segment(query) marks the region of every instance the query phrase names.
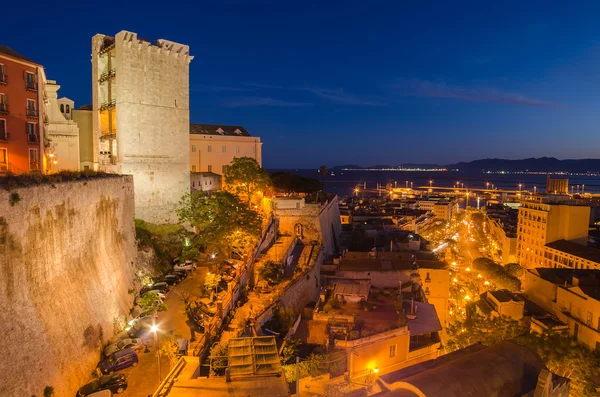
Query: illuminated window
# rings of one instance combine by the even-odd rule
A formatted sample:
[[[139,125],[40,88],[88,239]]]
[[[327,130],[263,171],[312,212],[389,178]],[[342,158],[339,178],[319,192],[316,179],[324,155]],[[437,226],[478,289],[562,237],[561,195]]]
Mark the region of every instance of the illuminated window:
[[[8,163],[8,156],[7,149],[5,148],[0,148],[0,169],[7,169],[1,167],[6,167]]]
[[[208,172],[212,172],[212,165],[208,165]]]
[[[391,345],[390,344],[389,351],[389,357],[392,358],[396,356],[397,349],[397,345],[395,344]]]
[[[210,152],[208,153],[212,152],[212,146],[210,145],[208,145],[207,150],[207,152]]]
[[[38,160],[38,153],[37,149],[29,149],[29,162],[30,170],[35,170],[39,169]]]

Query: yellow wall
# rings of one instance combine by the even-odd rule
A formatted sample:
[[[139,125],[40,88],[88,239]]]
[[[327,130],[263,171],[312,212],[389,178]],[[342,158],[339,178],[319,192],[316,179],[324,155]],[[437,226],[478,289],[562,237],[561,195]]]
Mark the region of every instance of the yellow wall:
[[[92,114],[92,110],[73,110],[72,114],[73,116],[73,120],[76,122],[79,129],[79,141],[80,161],[81,165],[80,169],[83,170],[86,165],[89,169],[93,169],[94,154],[93,151],[93,137]]]
[[[557,300],[556,305],[560,311],[559,315],[559,319],[569,325],[569,333],[573,336],[577,327],[577,340],[591,349],[596,349],[596,343],[600,342],[600,301],[584,294],[579,287],[573,287],[569,288],[559,287],[557,293]]]
[[[234,157],[253,157],[262,167],[262,144],[259,137],[249,137],[241,136],[189,134],[190,138],[189,146],[190,162],[190,172],[209,172],[209,164],[211,167],[211,172],[223,175],[223,166],[229,165]],[[222,151],[225,146],[225,152]]]

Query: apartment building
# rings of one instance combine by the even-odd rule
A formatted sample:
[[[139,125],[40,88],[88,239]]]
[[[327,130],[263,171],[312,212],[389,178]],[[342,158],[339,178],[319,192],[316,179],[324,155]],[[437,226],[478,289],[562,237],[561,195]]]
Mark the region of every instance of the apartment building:
[[[44,142],[45,138],[44,134],[45,130],[44,94],[45,74],[42,66],[11,49],[5,46],[0,45],[0,174],[10,172],[17,174],[33,171],[45,172]]]
[[[140,38],[134,32],[122,31],[113,36],[98,34],[92,38],[92,64],[93,134],[94,168],[116,173],[133,175],[135,192],[135,217],[154,223],[170,223],[176,221],[175,209],[183,195],[190,192],[189,154],[189,65],[193,58],[187,45],[161,39],[154,42]]]
[[[585,245],[587,241],[590,207],[584,206],[578,206],[574,205],[523,201],[519,208],[517,242],[517,250],[520,263],[524,268],[550,267],[550,262],[546,259],[545,248],[546,244],[561,240],[566,240]]]
[[[486,225],[492,239],[494,250],[493,254],[498,256],[502,264],[513,263],[517,262],[517,234],[518,210],[498,204],[499,205],[489,205],[486,209]]]
[[[259,137],[251,136],[245,128],[240,126],[213,125],[207,124],[191,124],[189,130],[189,146],[190,168],[190,172],[212,172],[223,176],[225,166],[230,164],[234,157],[249,157],[254,158],[262,167],[262,144]]]
[[[523,286],[526,296],[532,301],[551,313],[568,326],[569,334],[577,341],[590,349],[600,350],[600,270],[574,269],[559,269],[537,268],[527,270]]]
[[[559,240],[554,242],[550,243],[545,246],[545,260],[549,267],[558,268],[585,269],[593,269],[600,270],[600,250],[596,248],[580,244],[565,240]]]
[[[448,200],[437,201],[433,207],[433,211],[436,217],[436,218],[440,219],[444,221],[450,221],[452,217],[456,214],[458,207],[457,202],[453,200],[448,201]]]

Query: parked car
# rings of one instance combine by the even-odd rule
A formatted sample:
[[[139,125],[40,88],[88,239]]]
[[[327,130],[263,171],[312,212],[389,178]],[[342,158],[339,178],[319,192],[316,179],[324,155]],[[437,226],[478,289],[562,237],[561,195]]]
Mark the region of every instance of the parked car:
[[[125,348],[114,353],[100,363],[99,367],[102,373],[108,374],[112,374],[113,372],[133,366],[134,367],[138,365],[138,358],[137,354],[133,349],[129,348]]]
[[[83,386],[79,389],[77,393],[77,397],[86,397],[101,391],[107,390],[118,395],[126,390],[128,385],[126,376],[122,374],[112,374],[103,376]]]
[[[157,282],[143,287],[140,291],[140,295],[142,295],[149,291],[153,290],[157,290],[164,294],[166,294],[170,289],[169,285],[165,282]]]
[[[120,350],[127,348],[131,348],[138,352],[144,348],[144,344],[142,338],[127,338],[112,344],[110,344],[104,348],[104,355],[108,357],[113,353]]]
[[[165,275],[159,279],[155,280],[155,283],[164,282],[168,284],[169,285],[174,285],[179,283],[180,282],[180,278],[176,275]]]
[[[184,270],[175,270],[171,273],[177,275],[182,279],[182,280],[188,277],[188,272]]]
[[[183,263],[180,263],[173,266],[173,270],[176,271],[181,271],[181,270],[189,272],[193,271],[196,267],[196,265],[190,262],[185,261],[187,262]]]
[[[148,316],[143,320],[141,320],[135,323],[130,327],[126,329],[128,334],[130,338],[140,338],[144,339],[150,337],[152,324],[153,324],[154,320],[152,316]]]
[[[214,302],[207,298],[203,298],[199,300],[202,304],[202,311],[207,312],[211,315],[215,314],[217,310],[216,305]]]

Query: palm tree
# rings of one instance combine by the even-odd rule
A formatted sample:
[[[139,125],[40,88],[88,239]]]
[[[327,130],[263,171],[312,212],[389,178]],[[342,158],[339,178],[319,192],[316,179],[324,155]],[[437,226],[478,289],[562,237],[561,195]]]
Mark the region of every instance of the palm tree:
[[[322,191],[324,191],[324,179],[328,172],[328,169],[326,165],[322,165],[319,170],[320,173],[322,177]]]

